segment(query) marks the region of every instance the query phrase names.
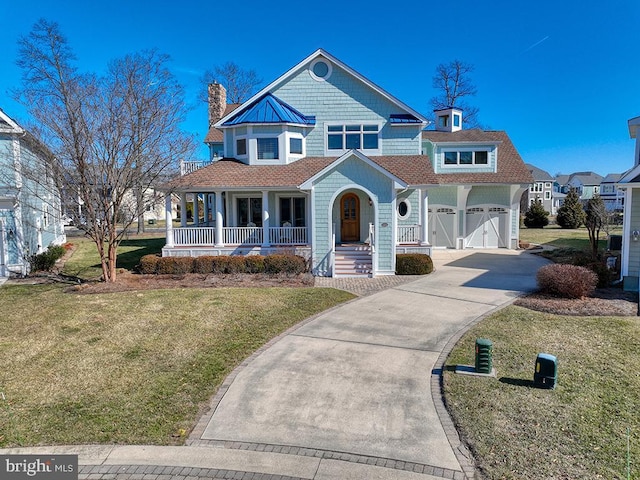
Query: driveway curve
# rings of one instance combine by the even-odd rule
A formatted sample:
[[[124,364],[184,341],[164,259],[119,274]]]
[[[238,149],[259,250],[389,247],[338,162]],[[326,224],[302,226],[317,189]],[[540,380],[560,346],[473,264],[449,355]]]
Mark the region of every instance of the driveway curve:
[[[190,440],[195,445],[217,444],[253,445],[252,449],[270,451],[267,446],[278,446],[279,450],[287,449],[334,452],[353,459],[378,459],[398,465],[406,462],[430,468],[430,472],[447,471],[462,475],[462,468],[442,424],[431,394],[432,369],[450,339],[482,316],[509,303],[524,292],[535,289],[535,273],[546,261],[529,253],[504,250],[454,251],[434,251],[435,273],[347,303],[316,316],[284,335],[241,368],[194,431]]]

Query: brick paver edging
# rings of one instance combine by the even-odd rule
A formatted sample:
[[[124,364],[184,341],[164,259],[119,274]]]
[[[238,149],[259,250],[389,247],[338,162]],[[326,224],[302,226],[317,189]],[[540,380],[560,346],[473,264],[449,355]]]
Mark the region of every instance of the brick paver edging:
[[[227,448],[232,449],[275,453],[343,461],[345,462],[361,464],[425,474],[448,479],[463,480],[467,477],[460,471],[414,462],[403,461],[387,458],[311,448],[286,445],[279,445],[243,442],[237,442],[218,440],[193,440],[189,445],[196,446],[208,446],[214,448]]]
[[[79,466],[78,480],[189,480],[212,479],[255,480],[309,480],[302,478],[271,474],[219,469],[173,466],[126,465],[102,465],[98,466]]]

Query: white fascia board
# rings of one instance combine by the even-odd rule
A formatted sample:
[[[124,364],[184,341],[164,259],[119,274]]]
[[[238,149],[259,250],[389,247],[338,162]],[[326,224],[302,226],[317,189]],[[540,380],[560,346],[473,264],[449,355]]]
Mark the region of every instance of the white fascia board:
[[[346,160],[354,156],[375,170],[379,172],[394,182],[394,188],[398,189],[407,188],[408,186],[406,183],[379,165],[357,150],[350,150],[344,154],[319,172],[307,180],[298,187],[302,190],[310,190],[315,181],[337,167]]]
[[[636,165],[636,166],[627,172],[623,176],[619,181],[614,184],[617,186],[625,186],[620,184],[627,184],[631,181],[630,180],[640,175],[640,165]]]
[[[0,131],[3,131],[3,133],[16,133],[20,134],[24,132],[24,130],[0,108],[0,118],[4,120],[11,128],[9,129],[4,128],[0,128]]]
[[[638,129],[640,126],[640,115],[639,117],[635,117],[629,120],[628,119],[628,123],[629,133],[631,138],[637,138],[637,133]]]
[[[275,80],[262,89],[232,112],[220,119],[214,126],[218,128],[231,117],[243,111],[246,107],[265,94],[269,92],[317,58],[321,56],[325,58],[343,69],[356,78],[399,107],[422,121],[425,126],[431,123],[424,116],[396,98],[342,62],[332,55],[320,48],[304,59]]]

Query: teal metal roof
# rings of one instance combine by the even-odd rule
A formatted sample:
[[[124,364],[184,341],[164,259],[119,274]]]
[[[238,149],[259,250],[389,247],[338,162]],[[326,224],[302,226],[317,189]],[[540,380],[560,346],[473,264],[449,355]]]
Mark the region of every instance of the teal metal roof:
[[[266,123],[270,124],[277,123],[289,123],[307,125],[315,125],[315,116],[306,116],[295,109],[272,94],[267,93],[255,101],[250,105],[224,123],[223,126],[232,126],[242,124],[255,124]]]
[[[422,121],[413,115],[409,114],[390,114],[390,124],[422,124]]]

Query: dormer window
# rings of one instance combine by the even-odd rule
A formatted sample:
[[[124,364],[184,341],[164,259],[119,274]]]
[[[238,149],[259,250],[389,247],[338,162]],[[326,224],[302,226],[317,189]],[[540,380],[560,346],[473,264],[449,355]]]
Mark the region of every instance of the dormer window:
[[[484,150],[454,151],[444,151],[444,165],[451,166],[457,165],[461,166],[472,165],[488,165],[488,151]]]
[[[438,117],[438,126],[442,128],[445,128],[449,126],[449,116],[447,115],[443,115]]]
[[[245,156],[247,153],[247,142],[246,138],[236,139],[236,155],[239,156]]]

